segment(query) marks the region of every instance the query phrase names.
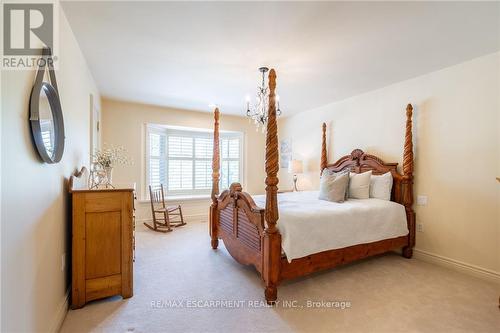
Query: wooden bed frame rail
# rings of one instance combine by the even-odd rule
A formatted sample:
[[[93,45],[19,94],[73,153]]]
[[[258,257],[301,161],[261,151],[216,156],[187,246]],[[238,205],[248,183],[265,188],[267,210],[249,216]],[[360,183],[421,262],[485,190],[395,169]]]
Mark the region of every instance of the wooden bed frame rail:
[[[277,225],[279,217],[277,192],[279,180],[277,176],[279,168],[278,142],[275,100],[276,78],[275,70],[271,69],[269,75],[269,105],[266,141],[265,167],[266,171],[266,209],[257,206],[251,196],[242,190],[240,183],[233,183],[230,188],[219,195],[220,159],[219,138],[219,120],[220,114],[217,107],[214,112],[214,132],[212,174],[212,187],[209,226],[212,248],[217,250],[219,239],[222,239],[227,250],[235,260],[244,265],[253,265],[260,274],[265,284],[265,299],[270,304],[276,301],[278,284],[282,281],[299,277],[318,271],[332,268],[336,266],[400,248],[404,257],[411,258],[415,240],[415,214],[413,210],[413,155],[412,132],[412,107],[409,103],[406,109],[406,127],[402,174],[397,171],[397,163],[386,163],[376,156],[368,154],[359,149],[353,150],[351,154],[341,158],[333,164],[328,164],[326,137],[326,123],[322,124],[321,172],[326,168],[336,172],[348,169],[352,172],[359,173],[372,170],[375,175],[391,172],[394,180],[391,199],[405,206],[409,233],[405,236],[318,253],[289,261],[281,253],[281,237]]]

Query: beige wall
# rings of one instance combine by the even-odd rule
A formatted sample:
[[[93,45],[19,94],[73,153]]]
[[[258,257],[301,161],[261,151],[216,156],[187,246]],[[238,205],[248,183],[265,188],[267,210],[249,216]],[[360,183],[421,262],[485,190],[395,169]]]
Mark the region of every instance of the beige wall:
[[[145,199],[146,183],[145,160],[145,130],[148,123],[195,128],[213,129],[213,113],[181,110],[107,99],[103,99],[102,108],[102,143],[110,145],[120,145],[125,147],[134,162],[132,166],[120,166],[115,168],[113,175],[113,181],[118,183],[123,182],[136,182],[139,199]],[[221,108],[220,130],[239,131],[244,133],[244,174],[243,187],[245,191],[254,194],[264,193],[265,184],[264,159],[265,135],[256,131],[254,125],[248,122],[247,118],[226,115]],[[182,201],[184,213],[192,219],[207,220],[209,200],[200,200]],[[137,214],[137,220],[147,219],[151,215],[146,203],[139,203]]]
[[[475,266],[500,278],[500,214],[498,209],[500,201],[500,185],[496,183],[495,176],[500,176],[499,140],[500,53],[496,53],[377,90],[286,118],[279,122],[281,138],[292,138],[294,158],[304,159],[307,173],[301,177],[299,184],[302,188],[318,188],[318,180],[321,139],[321,122],[328,122],[329,162],[333,161],[357,148],[377,155],[389,162],[402,162],[405,117],[404,110],[407,103],[412,102],[415,108],[414,125],[415,165],[415,194],[428,195],[428,206],[416,206],[417,222],[423,224],[423,232],[418,232],[416,248],[427,253],[454,260],[471,267]],[[280,171],[280,180],[286,182],[290,175]]]
[[[66,293],[69,286],[69,275],[68,271],[70,238],[68,224],[68,198],[66,186],[67,177],[78,167],[89,162],[89,94],[99,95],[84,58],[62,11],[60,15],[60,46],[59,69],[56,73],[64,117],[66,140],[65,151],[61,163],[51,165],[40,162],[31,142],[28,118],[28,101],[35,75],[35,71],[2,71],[1,172],[2,179],[1,224],[1,246],[2,288],[1,330],[27,332],[56,330],[66,312]],[[66,252],[66,268],[62,272],[62,256]]]

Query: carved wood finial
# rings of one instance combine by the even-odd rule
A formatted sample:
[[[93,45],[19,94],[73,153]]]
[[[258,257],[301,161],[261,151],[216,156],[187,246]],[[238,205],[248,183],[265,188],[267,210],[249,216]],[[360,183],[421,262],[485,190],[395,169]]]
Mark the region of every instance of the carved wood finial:
[[[271,69],[268,76],[269,86],[270,92],[273,92],[273,101],[275,97],[276,81],[276,73],[274,69]],[[273,105],[275,104],[270,104],[269,108],[271,105],[275,106]],[[270,102],[271,100],[271,94],[270,96]]]
[[[230,192],[230,196],[234,196],[235,192],[242,192],[242,187],[240,183],[232,183],[230,186],[229,190]]]
[[[219,193],[220,159],[219,146],[219,117],[220,113],[218,108],[215,108],[214,113],[214,124],[213,147],[212,172],[212,189],[211,194],[212,202],[215,206],[217,203],[217,197]]]
[[[320,171],[320,175],[322,174],[323,170],[327,168],[328,161],[327,156],[327,152],[326,133],[326,123],[323,123],[322,126],[322,147],[321,154]]]
[[[354,160],[360,160],[363,155],[365,154],[363,150],[359,149],[354,149],[351,153],[351,158]]]
[[[406,124],[406,128],[404,148],[403,163],[403,171],[404,175],[409,176],[413,176],[413,153],[412,130],[412,118],[413,108],[411,104],[408,104],[406,110],[406,118],[407,116]]]
[[[276,233],[277,229],[276,224],[279,217],[277,198],[277,193],[279,180],[277,176],[279,168],[278,142],[276,112],[275,99],[276,78],[276,74],[274,69],[271,69],[269,75],[269,104],[266,138],[266,158],[265,162],[266,176],[266,198],[265,217],[268,226],[266,230],[267,233]]]

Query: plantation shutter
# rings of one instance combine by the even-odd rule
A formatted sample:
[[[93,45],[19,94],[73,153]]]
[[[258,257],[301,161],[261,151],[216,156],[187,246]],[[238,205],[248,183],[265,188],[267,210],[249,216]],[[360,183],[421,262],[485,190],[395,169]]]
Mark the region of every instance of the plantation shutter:
[[[198,195],[209,194],[212,186],[212,169],[213,135],[210,131],[197,131],[173,129],[160,129],[149,130],[149,184],[155,187],[163,184],[168,196],[183,195]],[[220,145],[221,157],[221,166],[220,187],[221,191],[229,187],[232,182],[241,182],[241,161],[242,139],[241,133],[221,133]]]
[[[223,137],[221,140],[221,180],[220,185],[221,189],[227,189],[232,183],[240,181],[240,159],[241,141],[240,137]]]
[[[194,170],[195,178],[195,189],[200,190],[211,190],[212,182],[212,163],[213,139],[209,136],[204,137],[199,137],[195,138],[195,172]]]
[[[153,132],[149,132],[149,184],[154,188],[158,188],[160,185],[165,183],[166,159],[165,149],[166,135],[163,133]]]
[[[193,138],[175,135],[168,135],[167,131],[168,139],[167,152],[168,150],[167,164],[168,175],[167,188],[170,191],[191,191],[193,188]]]

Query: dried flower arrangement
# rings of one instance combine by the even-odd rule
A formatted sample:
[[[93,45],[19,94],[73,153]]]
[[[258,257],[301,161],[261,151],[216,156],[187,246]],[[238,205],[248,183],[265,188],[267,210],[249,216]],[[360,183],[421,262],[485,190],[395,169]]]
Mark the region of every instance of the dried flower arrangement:
[[[113,167],[119,164],[124,165],[129,165],[132,163],[126,155],[126,149],[122,146],[115,147],[113,146],[109,147],[105,144],[103,150],[96,149],[93,155],[94,162],[105,168]]]
[[[117,147],[104,145],[104,148],[100,150],[97,148],[92,156],[94,161],[91,165],[89,179],[89,189],[99,188],[102,184],[107,188],[109,187],[114,188],[112,184],[112,172],[114,167],[119,164],[124,165],[131,165],[132,163],[126,155],[126,151],[124,147],[121,146]]]

